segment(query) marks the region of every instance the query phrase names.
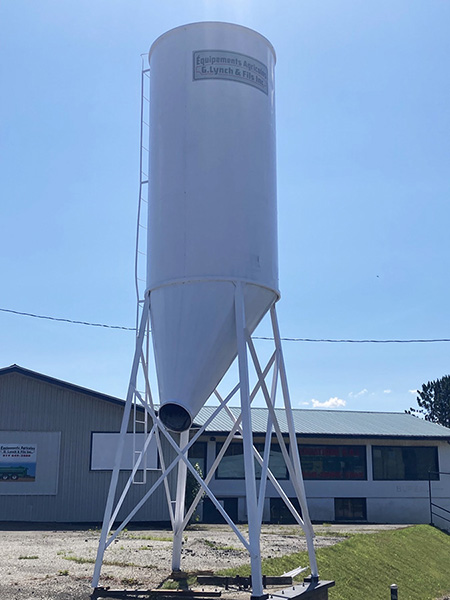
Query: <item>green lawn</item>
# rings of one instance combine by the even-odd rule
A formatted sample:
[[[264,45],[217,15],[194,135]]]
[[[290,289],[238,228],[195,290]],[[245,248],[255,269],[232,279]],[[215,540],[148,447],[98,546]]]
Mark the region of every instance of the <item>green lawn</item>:
[[[329,591],[330,600],[390,600],[390,584],[397,583],[399,590],[399,600],[433,600],[450,591],[450,536],[428,525],[418,525],[398,530],[383,531],[372,534],[356,534],[334,546],[318,549],[317,554],[320,578],[324,580],[335,580],[336,586]],[[263,560],[263,573],[269,575],[279,575],[301,565],[309,564],[306,553],[300,553],[277,559]],[[249,566],[232,572],[240,575],[249,574]]]

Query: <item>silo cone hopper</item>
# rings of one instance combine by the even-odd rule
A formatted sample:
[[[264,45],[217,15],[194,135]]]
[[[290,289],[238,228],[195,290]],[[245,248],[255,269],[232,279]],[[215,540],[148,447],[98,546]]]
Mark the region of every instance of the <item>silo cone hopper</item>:
[[[234,308],[235,286],[229,282],[196,282],[169,286],[158,289],[151,294],[151,313],[152,333],[161,404],[159,416],[168,429],[175,431],[187,430],[200,409],[215,389],[237,355],[237,346]],[[245,310],[248,329],[251,333],[278,297],[272,290],[248,284],[245,288]]]

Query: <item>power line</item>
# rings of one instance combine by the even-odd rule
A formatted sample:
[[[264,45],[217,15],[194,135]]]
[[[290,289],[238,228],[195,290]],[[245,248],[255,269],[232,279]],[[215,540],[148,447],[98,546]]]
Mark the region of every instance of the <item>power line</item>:
[[[282,340],[286,342],[301,342],[324,343],[350,343],[361,344],[366,343],[381,344],[396,343],[400,344],[413,343],[433,343],[450,342],[450,338],[418,339],[349,339],[303,338],[283,337]],[[21,316],[25,316],[47,320],[55,321],[94,327],[98,327],[123,330],[128,331],[136,331],[136,328],[83,321],[55,317],[26,312],[17,311],[12,309],[0,308],[1,312],[11,313]],[[251,336],[257,340],[263,340],[272,341],[274,337],[258,336]]]
[[[88,326],[115,329],[125,330],[132,331],[136,331],[135,327],[128,327],[98,323],[95,323],[83,321],[73,320],[65,318],[59,318],[50,316],[40,315],[32,313],[16,311],[10,309],[0,308],[0,311],[8,313],[12,313],[17,315],[49,320],[63,322]]]
[[[328,339],[320,338],[322,339],[302,338],[293,338],[283,337],[281,340],[291,342],[307,342],[330,343],[375,343],[379,344],[396,343],[427,343],[446,342],[450,342],[450,338],[424,339],[387,339],[383,340],[371,339]],[[266,337],[252,336],[252,339],[269,340],[273,340],[273,337]]]

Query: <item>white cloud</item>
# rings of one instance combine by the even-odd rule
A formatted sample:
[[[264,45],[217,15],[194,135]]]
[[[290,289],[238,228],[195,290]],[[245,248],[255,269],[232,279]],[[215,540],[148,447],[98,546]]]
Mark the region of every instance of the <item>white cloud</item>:
[[[389,389],[383,390],[383,393],[386,394],[390,394],[391,392],[391,390]]]
[[[305,402],[300,402],[299,405],[303,406],[307,406],[311,403],[307,401],[303,401]]]
[[[419,394],[418,393],[418,390],[414,389],[409,389],[411,390],[408,390],[410,394],[415,395]]]
[[[327,401],[321,402],[317,400],[313,399],[311,401],[313,408],[317,408],[321,407],[326,408],[334,408],[343,407],[346,405],[346,401],[337,397],[332,397]]]
[[[360,391],[356,393],[350,392],[349,395],[350,398],[357,398],[364,395],[368,393],[368,390],[365,388]]]

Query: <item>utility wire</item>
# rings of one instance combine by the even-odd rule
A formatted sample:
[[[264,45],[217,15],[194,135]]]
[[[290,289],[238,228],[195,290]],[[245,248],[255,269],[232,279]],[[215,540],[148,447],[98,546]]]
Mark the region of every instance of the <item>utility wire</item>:
[[[12,313],[17,315],[49,320],[89,326],[96,327],[125,330],[132,331],[136,331],[135,327],[128,327],[88,322],[48,316],[34,314],[32,313],[22,312],[4,308],[0,308],[0,311],[8,313]]]
[[[446,342],[450,342],[450,338],[426,339],[387,339],[383,340],[373,339],[323,339],[301,338],[293,338],[283,337],[281,340],[291,342],[306,342],[339,343],[376,343],[380,344],[395,343],[427,343]],[[252,339],[267,340],[273,340],[273,337],[266,337],[252,336]]]
[[[402,344],[409,343],[429,343],[450,342],[450,338],[420,339],[387,339],[383,340],[373,339],[328,339],[322,338],[318,339],[310,338],[303,338],[281,337],[282,340],[288,342],[304,342],[327,343],[372,343],[377,344],[398,343]],[[4,308],[0,308],[0,312],[10,313],[22,316],[26,316],[35,318],[88,326],[131,331],[136,331],[136,328],[98,323],[95,323],[64,318],[60,318],[13,310]],[[274,337],[256,336],[252,336],[254,339],[272,341]]]

